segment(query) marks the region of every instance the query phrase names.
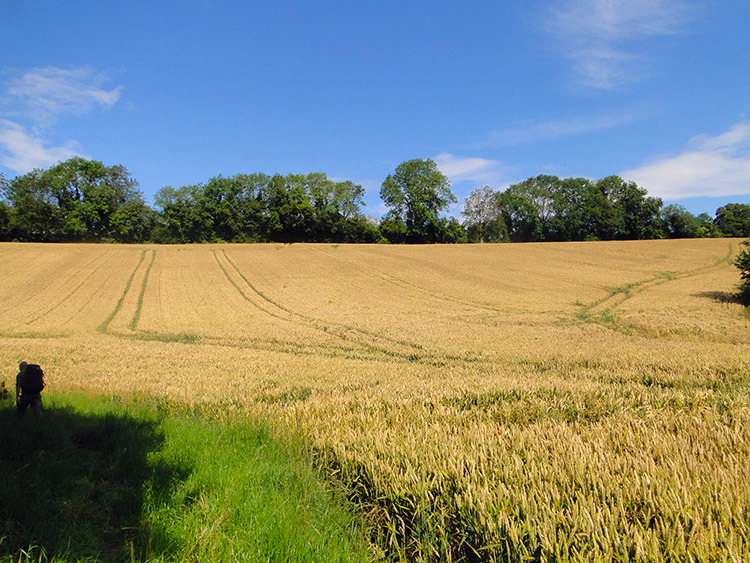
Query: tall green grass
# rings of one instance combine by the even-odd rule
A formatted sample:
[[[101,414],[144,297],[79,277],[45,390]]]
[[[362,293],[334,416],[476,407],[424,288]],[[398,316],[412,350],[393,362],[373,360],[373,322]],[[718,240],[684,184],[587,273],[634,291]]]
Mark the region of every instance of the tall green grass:
[[[248,420],[232,421],[209,415],[198,416],[142,401],[124,401],[77,396],[48,399],[44,416],[36,419],[29,410],[23,419],[17,419],[10,401],[0,407],[0,562],[39,561],[62,563],[77,561],[159,561],[364,561],[370,558],[359,526],[320,481],[301,445],[292,438],[279,439],[266,423]]]

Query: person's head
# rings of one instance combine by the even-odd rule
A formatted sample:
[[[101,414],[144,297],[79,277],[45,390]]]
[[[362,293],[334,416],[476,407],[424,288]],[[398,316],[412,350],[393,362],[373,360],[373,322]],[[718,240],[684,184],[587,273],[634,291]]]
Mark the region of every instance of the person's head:
[[[21,361],[19,365],[19,369],[20,371],[24,371],[27,367],[28,365],[26,361]]]

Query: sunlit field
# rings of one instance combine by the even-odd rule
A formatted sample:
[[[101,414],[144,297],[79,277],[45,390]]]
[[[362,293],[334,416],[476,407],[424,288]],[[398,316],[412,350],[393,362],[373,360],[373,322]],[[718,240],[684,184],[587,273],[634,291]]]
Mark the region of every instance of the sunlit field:
[[[0,244],[0,352],[6,385],[11,387],[19,359],[41,363],[47,372],[48,394],[84,391],[122,397],[158,396],[162,403],[237,418],[252,412],[305,437],[320,471],[356,505],[371,528],[375,553],[417,561],[750,561],[750,318],[735,298],[740,274],[731,262],[739,250],[739,239],[436,246],[278,245],[129,246]]]

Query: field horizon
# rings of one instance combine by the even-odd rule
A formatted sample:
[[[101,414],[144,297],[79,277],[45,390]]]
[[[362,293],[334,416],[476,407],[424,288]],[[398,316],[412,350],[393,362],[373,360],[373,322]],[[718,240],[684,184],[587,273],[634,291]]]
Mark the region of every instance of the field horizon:
[[[123,397],[146,397],[231,419],[253,413],[305,437],[319,470],[355,504],[370,524],[373,544],[392,558],[423,561],[463,560],[518,561],[706,560],[739,561],[750,556],[750,431],[750,319],[737,298],[739,273],[732,263],[742,239],[406,246],[323,244],[210,244],[204,245],[0,244],[0,337],[5,386],[12,388],[15,366],[22,359],[42,364],[47,374],[49,394],[81,391]]]

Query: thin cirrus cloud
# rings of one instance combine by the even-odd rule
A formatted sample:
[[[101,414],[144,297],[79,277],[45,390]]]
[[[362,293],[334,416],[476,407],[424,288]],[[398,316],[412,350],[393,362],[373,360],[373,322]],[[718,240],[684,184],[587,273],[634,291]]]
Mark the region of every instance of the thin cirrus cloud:
[[[692,0],[561,0],[551,5],[544,20],[544,28],[552,35],[556,48],[570,61],[577,82],[585,87],[597,90],[611,90],[620,88],[642,80],[648,73],[648,59],[644,42],[648,39],[661,36],[674,36],[687,32],[689,23],[695,20],[698,12],[698,4]]]
[[[81,116],[98,108],[105,109],[112,107],[119,100],[122,88],[106,89],[107,76],[90,68],[63,69],[54,67],[44,67],[30,70],[9,80],[0,101],[0,164],[18,173],[24,173],[34,168],[44,167],[80,154],[75,140],[67,140],[60,146],[51,146],[46,137],[60,116],[67,115]]]
[[[53,123],[58,117],[64,114],[80,115],[90,112],[97,107],[108,108],[112,106],[119,100],[122,87],[107,90],[102,87],[107,81],[107,76],[90,68],[63,69],[54,67],[46,67],[31,70],[12,80],[7,89],[7,97],[16,102],[20,106],[25,117],[37,124],[46,125]]]
[[[510,146],[521,145],[543,140],[551,140],[559,138],[580,135],[622,126],[642,120],[649,115],[649,111],[645,109],[636,109],[631,111],[622,111],[615,113],[596,115],[581,115],[563,119],[540,121],[529,120],[521,123],[516,127],[490,132],[489,140],[482,144],[488,146]]]
[[[736,124],[722,134],[713,137],[702,135],[692,139],[687,149],[677,155],[659,157],[636,168],[622,172],[621,177],[631,180],[648,190],[649,194],[667,199],[676,200],[700,196],[721,196],[744,195],[750,193],[750,122],[743,121]]]
[[[465,181],[466,180],[482,184],[494,184],[499,183],[503,175],[503,168],[500,162],[492,160],[476,157],[467,157],[461,158],[449,153],[442,153],[432,158],[439,168],[439,170],[453,182]]]

